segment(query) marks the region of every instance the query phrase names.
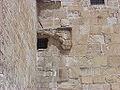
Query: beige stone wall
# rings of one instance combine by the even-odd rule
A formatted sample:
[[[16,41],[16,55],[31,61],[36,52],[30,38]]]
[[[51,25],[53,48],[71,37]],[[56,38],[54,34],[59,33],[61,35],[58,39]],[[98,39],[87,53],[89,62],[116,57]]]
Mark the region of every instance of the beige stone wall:
[[[0,0],[0,90],[36,90],[34,89],[35,81],[35,69],[36,51],[36,1],[34,0]]]
[[[59,8],[52,7],[50,8],[41,8],[39,3],[38,10],[38,18],[42,25],[43,25],[43,29],[47,29],[51,28],[51,30],[55,28],[61,27],[72,27],[72,48],[68,51],[62,50],[58,48],[59,43],[58,40],[52,39],[54,38],[49,37],[49,44],[47,49],[42,51],[38,51],[38,60],[37,58],[38,65],[39,81],[38,79],[39,85],[40,90],[45,90],[49,88],[51,90],[120,90],[120,77],[119,79],[120,71],[120,8],[120,4],[119,0],[105,0],[105,5],[90,5],[90,0],[61,0],[61,7]]]

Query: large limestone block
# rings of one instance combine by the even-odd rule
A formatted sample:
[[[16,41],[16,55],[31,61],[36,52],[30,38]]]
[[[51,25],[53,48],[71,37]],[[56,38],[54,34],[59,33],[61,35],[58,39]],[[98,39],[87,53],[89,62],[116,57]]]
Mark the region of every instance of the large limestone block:
[[[94,43],[95,44],[88,44],[87,49],[87,53],[88,57],[93,57],[91,58],[98,56],[98,55],[102,55],[103,52],[101,44],[98,43]],[[93,42],[95,41],[96,42],[95,39]],[[91,43],[92,43],[92,42],[91,41]]]
[[[111,86],[112,90],[120,90],[120,83],[112,83]]]
[[[59,9],[55,9],[53,13],[54,13],[54,18],[66,19],[67,17],[67,15],[66,8],[62,7]]]
[[[81,35],[85,35],[89,34],[90,30],[90,25],[80,25],[80,32],[79,30],[80,34]]]
[[[118,73],[116,68],[110,67],[102,67],[101,70],[101,75],[105,76],[106,77],[110,77],[115,76],[116,78]]]
[[[84,77],[85,76],[93,76],[94,74],[93,68],[85,67],[80,67],[80,71],[81,71],[80,75]]]
[[[93,67],[96,67],[107,66],[107,56],[96,56],[93,60]]]
[[[105,79],[107,83],[115,83],[120,81],[118,77],[115,75],[109,75],[105,76]]]
[[[112,29],[113,33],[120,34],[120,28],[119,30],[120,26],[119,24],[114,24]]]
[[[65,68],[61,69],[59,69],[58,72],[58,78],[57,82],[60,83],[68,81],[68,70]]]
[[[117,24],[118,23],[118,19],[115,17],[108,17],[107,19],[107,23],[110,25]]]
[[[101,34],[101,29],[102,27],[98,25],[91,25],[90,28],[90,34],[94,35],[98,34],[97,35]]]
[[[101,35],[90,35],[89,38],[89,43],[96,43],[105,44],[104,38],[105,38],[103,34],[99,34]]]
[[[87,49],[87,45],[75,45],[77,46],[73,46],[72,50],[73,48],[73,52],[74,56],[82,56],[86,55]]]
[[[108,53],[106,54],[114,56],[115,55],[120,55],[120,45],[118,44],[109,44],[108,49]]]
[[[93,82],[92,76],[84,76],[86,77],[81,77],[82,81],[81,79],[82,83],[83,84],[92,84]]]
[[[60,25],[64,27],[71,25],[70,24],[69,20],[67,19],[61,19],[60,21]]]
[[[40,13],[37,14],[41,17],[38,18],[45,19],[53,18],[53,10],[47,10],[49,9],[45,10],[41,10]]]
[[[41,20],[40,21],[43,27],[43,28],[47,29],[45,28],[52,28],[53,26],[53,22],[54,24],[53,19],[43,19]]]
[[[120,43],[120,34],[112,34],[111,38],[111,42],[114,43]]]
[[[94,68],[94,76],[98,76],[102,75],[101,71],[102,73],[101,67],[96,67],[98,68]]]
[[[81,71],[80,73],[79,67],[75,66],[71,66],[73,67],[69,68],[69,78],[72,79],[78,79],[80,75]]]
[[[104,25],[102,26],[101,27],[101,33],[108,34],[109,34],[113,33],[113,29],[112,31],[113,27],[109,25]]]
[[[69,22],[71,26],[78,25],[83,25],[84,23],[84,18],[80,18],[82,17],[78,18],[71,18],[70,17]]]
[[[89,89],[90,90],[110,90],[110,85],[108,84],[93,84],[88,87]]]
[[[106,81],[105,80],[105,76],[93,76],[93,83],[97,84],[98,83],[105,83]]]
[[[80,34],[76,37],[78,38],[74,41],[76,45],[83,45],[87,44],[88,38],[89,40],[89,35],[85,34],[86,35],[80,35]]]

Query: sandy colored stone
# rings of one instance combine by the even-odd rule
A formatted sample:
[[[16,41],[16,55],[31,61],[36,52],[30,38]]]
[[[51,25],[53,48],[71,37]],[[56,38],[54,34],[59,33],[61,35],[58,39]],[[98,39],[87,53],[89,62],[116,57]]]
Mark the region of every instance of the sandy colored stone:
[[[81,77],[82,81],[82,84],[89,84],[93,83],[92,77],[91,76],[87,76],[85,77]]]
[[[96,67],[107,66],[107,57],[105,56],[96,56],[93,60],[94,65],[92,66]]]

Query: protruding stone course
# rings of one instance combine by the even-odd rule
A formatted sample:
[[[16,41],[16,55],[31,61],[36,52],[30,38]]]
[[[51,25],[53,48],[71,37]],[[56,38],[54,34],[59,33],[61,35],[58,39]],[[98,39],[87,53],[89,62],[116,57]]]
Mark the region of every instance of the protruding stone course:
[[[60,27],[62,28],[53,29],[45,30],[47,29],[41,30],[39,30],[38,33],[38,38],[44,37],[53,38],[56,40],[58,40],[62,49],[65,50],[70,50],[72,46],[72,36],[71,31],[72,33],[72,28],[70,27]]]

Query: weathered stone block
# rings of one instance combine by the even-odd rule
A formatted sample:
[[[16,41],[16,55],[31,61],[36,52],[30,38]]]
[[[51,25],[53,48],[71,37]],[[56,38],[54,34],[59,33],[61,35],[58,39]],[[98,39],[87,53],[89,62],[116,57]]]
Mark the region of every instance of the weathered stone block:
[[[68,75],[69,77],[68,72],[69,71],[65,68],[61,69],[59,69],[58,72],[58,78],[57,82],[60,83],[68,81]]]
[[[98,83],[105,83],[106,81],[105,82],[105,77],[103,76],[93,76],[93,83],[97,84]]]
[[[108,56],[107,60],[108,58],[108,65],[111,66],[119,66],[120,64],[120,56],[118,55],[110,55],[112,56]]]
[[[93,82],[92,76],[87,76],[85,77],[81,77],[82,81],[82,84],[92,84]]]
[[[111,85],[111,89],[114,90],[119,90],[120,88],[120,84],[118,83],[112,83]]]
[[[105,56],[96,56],[95,58],[94,56],[93,63],[93,67],[96,67],[107,66],[107,57]]]
[[[118,44],[110,44],[109,46],[108,55],[114,56],[115,55],[120,55],[120,45]]]
[[[73,49],[74,56],[84,56],[86,54],[87,50],[87,45],[75,45],[77,46],[73,46],[72,50]]]

